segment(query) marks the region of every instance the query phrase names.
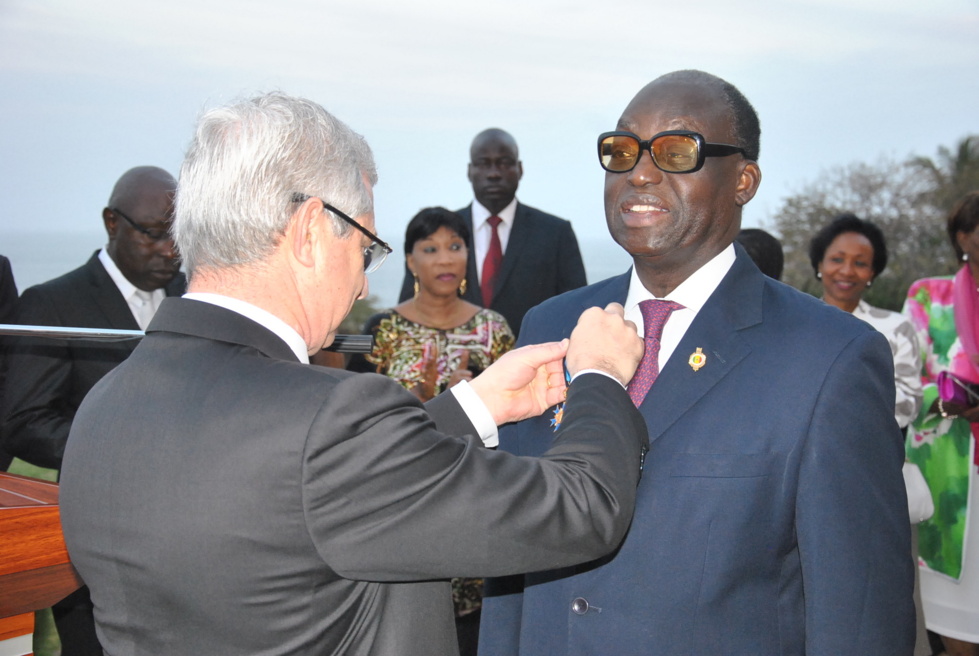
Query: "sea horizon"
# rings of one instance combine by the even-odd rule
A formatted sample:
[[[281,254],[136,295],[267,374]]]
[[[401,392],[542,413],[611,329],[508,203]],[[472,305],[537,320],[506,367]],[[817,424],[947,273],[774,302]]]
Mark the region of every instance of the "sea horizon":
[[[0,233],[0,254],[9,258],[19,294],[30,287],[55,278],[84,264],[94,253],[105,245],[105,232],[97,228],[69,232],[61,231],[55,232],[42,229],[19,229],[1,228]],[[604,240],[579,236],[579,246],[584,263],[588,282],[593,283],[625,272],[632,263],[629,257],[607,234]],[[400,247],[396,249],[379,270],[369,275],[370,294],[374,306],[379,309],[391,307],[397,303],[404,271],[404,260]]]

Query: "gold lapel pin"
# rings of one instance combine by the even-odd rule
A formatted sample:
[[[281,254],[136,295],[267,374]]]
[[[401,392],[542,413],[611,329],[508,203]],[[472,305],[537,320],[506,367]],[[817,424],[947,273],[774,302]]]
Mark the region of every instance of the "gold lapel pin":
[[[702,347],[697,347],[695,352],[689,356],[688,363],[695,373],[706,364],[707,356],[702,351]]]

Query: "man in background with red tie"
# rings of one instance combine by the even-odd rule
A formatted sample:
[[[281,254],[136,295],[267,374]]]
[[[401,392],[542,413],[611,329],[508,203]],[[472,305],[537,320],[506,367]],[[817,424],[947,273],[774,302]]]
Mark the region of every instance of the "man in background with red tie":
[[[480,656],[558,656],[612,654],[616,656],[731,655],[772,656],[911,655],[914,644],[913,577],[908,516],[902,474],[903,440],[893,416],[894,390],[891,352],[885,339],[868,326],[762,274],[736,240],[745,206],[760,185],[760,123],[749,101],[732,84],[701,71],[679,71],[658,78],[638,92],[612,130],[598,137],[599,163],[605,171],[605,214],[611,237],[631,255],[635,266],[624,274],[550,300],[527,313],[518,345],[566,337],[584,308],[618,302],[644,335],[645,354],[627,390],[646,421],[650,439],[631,530],[616,553],[586,565],[487,581],[479,647]],[[560,408],[549,418],[526,420],[501,430],[499,448],[525,456],[539,456],[562,429]]]
[[[456,211],[469,225],[474,240],[469,246],[466,287],[463,297],[472,303],[495,310],[505,317],[514,333],[518,334],[524,316],[529,309],[555,295],[584,286],[586,282],[585,272],[575,235],[570,222],[520,203],[515,196],[523,172],[516,142],[510,134],[498,128],[490,128],[478,134],[471,144],[468,177],[472,185],[475,199],[471,205]],[[406,272],[400,299],[404,302],[413,292],[413,282],[410,272]]]

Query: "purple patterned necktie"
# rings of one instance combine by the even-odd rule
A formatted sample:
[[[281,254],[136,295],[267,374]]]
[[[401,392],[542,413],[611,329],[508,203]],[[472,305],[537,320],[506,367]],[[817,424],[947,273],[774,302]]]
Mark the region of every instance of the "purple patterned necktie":
[[[683,306],[672,301],[646,300],[639,303],[644,323],[644,339],[645,351],[634,376],[627,386],[628,393],[634,404],[639,407],[659,373],[658,357],[660,348],[660,341],[665,323],[673,311],[684,308]]]

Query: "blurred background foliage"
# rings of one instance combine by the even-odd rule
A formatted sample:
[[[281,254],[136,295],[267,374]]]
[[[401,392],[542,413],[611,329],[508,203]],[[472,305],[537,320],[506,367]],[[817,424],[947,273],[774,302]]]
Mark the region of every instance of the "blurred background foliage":
[[[946,220],[954,204],[967,192],[979,189],[979,134],[963,138],[954,148],[939,147],[935,158],[916,157],[903,161],[885,158],[873,163],[860,162],[828,171],[785,200],[770,221],[763,227],[781,240],[785,254],[785,267],[782,280],[792,286],[817,296],[822,296],[822,285],[815,277],[808,255],[809,240],[839,213],[851,212],[878,225],[886,236],[889,258],[887,267],[863,297],[871,305],[900,311],[910,284],[920,278],[954,273],[958,266],[946,232]]]

